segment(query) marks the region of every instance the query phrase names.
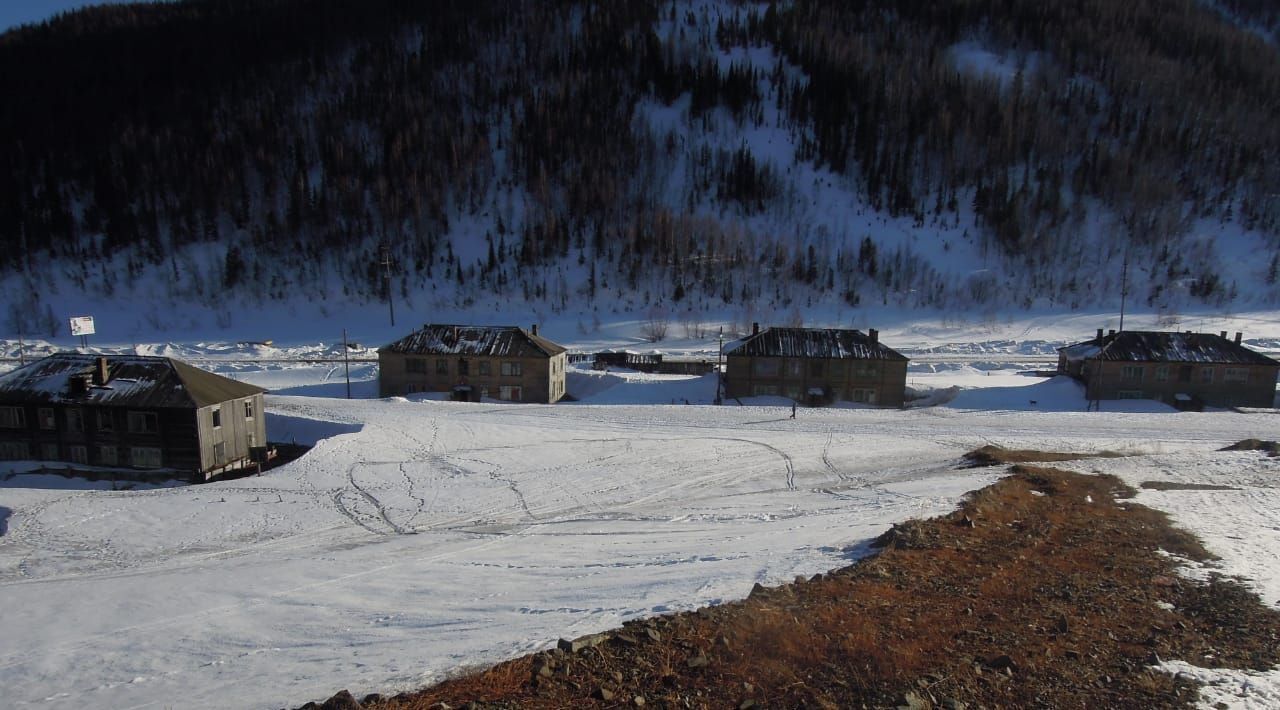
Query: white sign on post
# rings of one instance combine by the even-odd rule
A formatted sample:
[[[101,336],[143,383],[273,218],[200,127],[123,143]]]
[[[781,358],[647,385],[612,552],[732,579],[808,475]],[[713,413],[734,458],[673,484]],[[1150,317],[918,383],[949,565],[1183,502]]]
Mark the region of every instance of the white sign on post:
[[[70,318],[70,331],[73,336],[85,336],[95,334],[94,323],[93,316],[82,316],[80,317],[74,317]]]

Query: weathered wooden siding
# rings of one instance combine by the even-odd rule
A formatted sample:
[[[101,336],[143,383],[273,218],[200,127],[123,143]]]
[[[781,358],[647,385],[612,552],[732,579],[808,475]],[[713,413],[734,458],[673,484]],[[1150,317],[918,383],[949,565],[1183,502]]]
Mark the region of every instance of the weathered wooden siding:
[[[1185,394],[1197,398],[1209,407],[1273,407],[1275,402],[1277,373],[1280,369],[1274,366],[1212,363],[1161,363],[1094,360],[1085,362],[1082,375],[1086,385],[1086,397],[1091,400],[1108,400],[1121,399],[1124,393],[1137,393],[1137,398],[1158,400],[1175,405],[1175,394]],[[1228,382],[1225,375],[1228,368],[1247,370],[1247,379],[1243,382]],[[1125,367],[1139,368],[1137,379],[1126,375]],[[1167,377],[1161,381],[1156,371],[1161,367],[1167,367]],[[1211,381],[1204,381],[1204,370],[1212,371]],[[1189,368],[1190,378],[1184,380],[1182,374],[1184,367]]]
[[[898,407],[904,405],[907,364],[906,360],[880,360],[752,357],[730,354],[726,359],[725,396],[732,398],[750,397],[768,393],[802,402],[810,402],[810,389],[821,388],[826,398],[833,401],[854,401],[856,391],[874,391],[876,405]],[[875,366],[869,372],[868,365]]]
[[[476,401],[485,390],[488,397],[498,399],[501,386],[517,386],[521,388],[520,402],[554,403],[564,397],[565,392],[567,353],[561,353],[548,357],[502,357],[467,355],[415,355],[383,351],[379,355],[379,396],[401,396],[417,392],[434,392],[451,393],[456,386],[464,385],[472,387],[472,399]],[[502,375],[503,362],[520,364],[521,375]],[[408,372],[408,362],[411,358],[424,362],[424,372]],[[437,372],[437,360],[444,360],[444,372]],[[488,363],[489,374],[481,374],[481,363]],[[461,372],[460,362],[466,362],[466,375]]]

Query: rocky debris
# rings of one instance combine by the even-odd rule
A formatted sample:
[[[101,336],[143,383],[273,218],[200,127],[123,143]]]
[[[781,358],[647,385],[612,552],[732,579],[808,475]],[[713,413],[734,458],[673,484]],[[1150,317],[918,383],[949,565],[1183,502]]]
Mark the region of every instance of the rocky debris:
[[[318,704],[313,702],[310,702],[300,707],[299,710],[364,710],[365,706],[359,701],[358,702],[349,691],[344,689],[340,691],[322,703]],[[376,704],[380,701],[380,697],[375,694],[373,702]]]
[[[577,653],[583,649],[595,647],[608,640],[609,635],[601,633],[588,635],[570,641],[562,638],[558,642],[558,648],[569,653]]]
[[[1170,527],[1163,515],[1122,499],[1134,494],[1117,479],[1020,466],[1008,477],[969,496],[961,509],[943,518],[905,522],[888,532],[882,553],[845,568],[771,588],[756,585],[747,599],[692,612],[630,621],[611,633],[586,636],[414,694],[389,699],[372,707],[411,710],[448,706],[462,708],[658,707],[662,708],[897,707],[961,710],[978,707],[1194,707],[1197,697],[1194,679],[1155,672],[1151,663],[1172,658],[1217,667],[1265,669],[1280,662],[1280,611],[1268,608],[1236,581],[1215,577],[1200,582],[1179,576],[1175,556],[1204,560],[1208,554],[1192,536]]]

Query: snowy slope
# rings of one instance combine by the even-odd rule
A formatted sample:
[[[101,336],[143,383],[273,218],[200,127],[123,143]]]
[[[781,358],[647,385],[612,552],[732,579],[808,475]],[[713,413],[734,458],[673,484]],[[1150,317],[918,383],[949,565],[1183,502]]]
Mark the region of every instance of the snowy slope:
[[[1225,479],[1243,490],[1231,495],[1161,493],[1151,499],[1205,536],[1228,568],[1248,573],[1272,604],[1277,602],[1274,517],[1280,502],[1265,480],[1277,472],[1277,460],[1213,450],[1245,436],[1275,436],[1278,414],[1083,413],[1028,410],[1029,390],[1052,409],[1067,410],[1074,394],[1049,380],[961,372],[958,382],[1001,384],[1005,396],[918,410],[805,410],[793,421],[787,408],[624,403],[701,399],[703,379],[610,373],[618,381],[577,405],[533,406],[269,396],[272,437],[319,442],[309,455],[266,476],[201,486],[131,491],[40,489],[24,478],[5,482],[0,504],[11,511],[0,545],[0,585],[8,602],[0,613],[0,683],[16,707],[127,707],[174,704],[207,707],[283,707],[348,687],[358,694],[426,684],[456,670],[544,647],[556,639],[608,628],[626,619],[742,598],[756,581],[769,584],[847,564],[892,522],[946,512],[963,492],[988,484],[998,472],[955,469],[960,453],[985,443],[1067,450],[1116,449],[1136,456],[1081,464],[1131,479]],[[1258,531],[1231,536],[1243,500]],[[268,385],[280,371],[241,374]]]

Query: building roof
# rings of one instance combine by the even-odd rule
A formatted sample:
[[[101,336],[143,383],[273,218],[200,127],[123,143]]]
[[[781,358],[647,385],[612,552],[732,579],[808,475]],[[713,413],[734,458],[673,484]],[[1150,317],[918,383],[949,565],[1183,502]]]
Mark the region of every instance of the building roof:
[[[422,328],[401,339],[379,349],[379,353],[388,352],[405,354],[436,355],[440,354],[503,357],[549,357],[566,352],[566,348],[547,339],[514,326],[480,326],[437,324],[427,324]]]
[[[1058,349],[1070,359],[1095,359],[1113,361],[1265,365],[1280,366],[1280,362],[1217,334],[1185,332],[1123,331],[1105,335],[1101,344],[1095,339]]]
[[[265,389],[215,374],[171,358],[161,357],[57,353],[0,376],[0,404],[79,404],[157,409],[168,408],[197,408],[263,393]],[[106,361],[107,377],[104,383],[95,378],[100,358]],[[79,379],[88,384],[81,390],[73,381]]]
[[[727,346],[724,353],[740,356],[840,359],[908,360],[903,355],[858,330],[843,329],[778,328],[772,327]]]

